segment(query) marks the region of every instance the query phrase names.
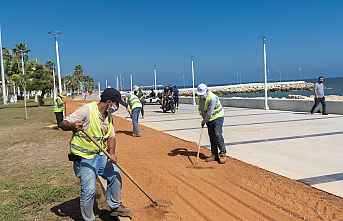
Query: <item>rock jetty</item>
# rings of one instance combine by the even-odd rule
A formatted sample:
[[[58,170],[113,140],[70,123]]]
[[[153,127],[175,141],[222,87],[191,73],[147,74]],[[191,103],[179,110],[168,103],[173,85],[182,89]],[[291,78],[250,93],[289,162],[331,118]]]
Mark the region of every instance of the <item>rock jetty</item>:
[[[241,84],[231,85],[219,86],[209,87],[209,91],[210,90],[220,96],[227,95],[225,94],[246,93],[251,93],[260,92],[264,91],[264,83],[249,83],[247,84]],[[272,92],[279,91],[304,90],[313,91],[314,87],[314,84],[312,83],[307,82],[303,81],[293,81],[291,82],[277,82],[269,83],[267,84],[268,90],[268,91]],[[181,96],[191,96],[193,92],[192,93],[192,88],[188,88],[184,89],[180,89],[180,92]]]

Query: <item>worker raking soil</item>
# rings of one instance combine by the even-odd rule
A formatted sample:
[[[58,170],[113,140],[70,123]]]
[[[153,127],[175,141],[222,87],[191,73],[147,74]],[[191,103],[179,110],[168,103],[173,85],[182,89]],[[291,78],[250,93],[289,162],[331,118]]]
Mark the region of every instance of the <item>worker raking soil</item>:
[[[69,131],[73,131],[73,135],[70,144],[70,149],[69,160],[73,161],[75,175],[80,178],[81,189],[80,198],[80,207],[82,216],[84,220],[89,221],[95,220],[93,209],[96,190],[96,180],[97,176],[101,176],[107,180],[107,188],[106,197],[108,206],[113,216],[132,217],[131,210],[124,206],[121,200],[122,179],[120,174],[120,170],[116,164],[116,156],[115,152],[116,146],[116,142],[114,128],[114,123],[112,114],[117,110],[121,101],[121,96],[119,92],[112,88],[107,88],[102,92],[100,102],[92,102],[81,107],[65,119],[59,126],[64,130]],[[100,150],[102,149],[108,150],[110,158]],[[101,149],[91,140],[95,139],[101,147]],[[84,131],[93,139],[90,139],[82,131]]]

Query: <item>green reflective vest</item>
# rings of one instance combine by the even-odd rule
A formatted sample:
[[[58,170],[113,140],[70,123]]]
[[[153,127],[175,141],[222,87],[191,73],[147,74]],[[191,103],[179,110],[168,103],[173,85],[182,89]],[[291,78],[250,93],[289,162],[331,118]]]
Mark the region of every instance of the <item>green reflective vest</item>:
[[[108,117],[108,128],[106,133],[103,132],[101,128],[101,120],[99,117],[99,112],[98,107],[96,102],[91,103],[87,104],[89,108],[90,112],[90,119],[88,129],[84,131],[86,132],[97,141],[99,145],[101,145],[105,150],[107,147],[107,141],[113,130],[112,116],[110,114]],[[93,144],[91,140],[86,137],[82,132],[74,133],[70,143],[70,152],[81,157],[88,159],[92,159],[98,154],[102,154],[102,153],[95,144]]]
[[[142,105],[139,99],[136,95],[132,94],[130,94],[127,99],[127,102],[129,106],[129,108],[131,111],[135,108],[140,107],[141,109]]]
[[[215,94],[210,91],[209,91],[205,101],[204,110],[206,113],[207,111],[209,106],[212,100],[214,99],[216,100],[216,104],[213,112],[208,121],[210,122],[215,120],[221,117],[224,117],[224,112],[221,103],[219,99]]]
[[[63,100],[59,97],[57,97],[54,102],[54,105],[53,112],[63,112],[64,110],[64,104]]]

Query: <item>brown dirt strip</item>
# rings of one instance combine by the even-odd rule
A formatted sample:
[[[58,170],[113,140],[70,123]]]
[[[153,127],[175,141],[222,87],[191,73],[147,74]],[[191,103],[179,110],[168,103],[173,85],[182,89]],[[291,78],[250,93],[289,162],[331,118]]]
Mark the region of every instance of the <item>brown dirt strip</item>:
[[[131,136],[131,122],[121,118],[116,118],[117,150],[118,161],[138,182],[148,192],[156,199],[171,202],[171,205],[165,208],[155,208],[147,207],[150,203],[140,191],[124,177],[123,200],[126,205],[134,210],[134,220],[150,221],[159,220],[163,221],[172,220],[198,221],[255,220],[281,221],[294,220],[343,220],[343,199],[290,179],[286,178],[234,159],[230,158],[224,166],[217,163],[206,163],[201,160],[199,165],[205,169],[192,168],[191,162],[195,161],[197,147],[195,143],[188,142],[150,128],[142,126],[142,137],[137,138]],[[210,154],[208,150],[203,149],[200,157]]]
[[[300,183],[258,168],[235,159],[230,158],[225,165],[220,165],[214,162],[210,163],[200,162],[200,166],[206,169],[199,169],[192,168],[188,156],[194,163],[196,152],[196,144],[184,141],[147,127],[142,127],[142,137],[136,138],[130,136],[131,122],[117,117],[116,122],[118,145],[118,160],[135,178],[145,189],[158,199],[171,201],[172,205],[165,210],[143,209],[149,203],[137,189],[125,180],[123,199],[135,212],[135,220],[266,220],[270,221],[303,220],[343,220],[343,199]],[[208,155],[209,151],[203,149],[202,152]],[[208,165],[212,167],[207,169]]]

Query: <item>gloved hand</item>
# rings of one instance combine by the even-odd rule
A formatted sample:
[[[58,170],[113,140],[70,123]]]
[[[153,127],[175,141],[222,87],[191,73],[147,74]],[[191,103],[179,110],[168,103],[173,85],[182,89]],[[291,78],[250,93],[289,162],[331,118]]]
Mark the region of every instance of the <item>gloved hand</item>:
[[[73,131],[76,132],[81,131],[83,128],[83,123],[81,121],[77,121],[72,124],[73,128]]]
[[[202,120],[201,125],[201,126],[203,129],[206,123],[204,120]]]

